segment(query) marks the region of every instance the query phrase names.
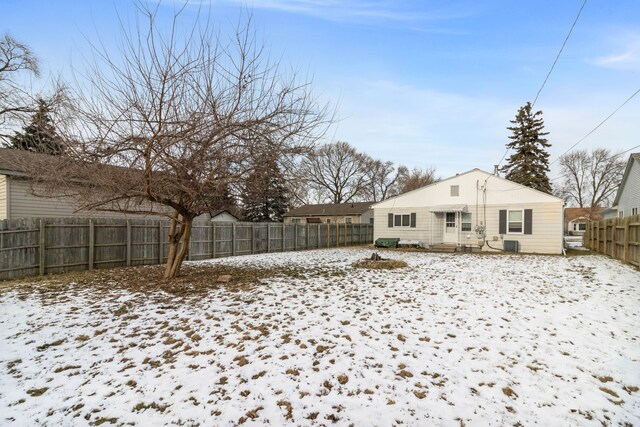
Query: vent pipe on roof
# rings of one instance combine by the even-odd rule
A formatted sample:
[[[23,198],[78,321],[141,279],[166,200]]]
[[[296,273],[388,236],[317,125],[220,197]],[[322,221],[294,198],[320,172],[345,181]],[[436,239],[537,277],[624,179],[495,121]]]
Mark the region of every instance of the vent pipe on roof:
[[[494,175],[498,176],[499,174],[499,165],[494,165]]]

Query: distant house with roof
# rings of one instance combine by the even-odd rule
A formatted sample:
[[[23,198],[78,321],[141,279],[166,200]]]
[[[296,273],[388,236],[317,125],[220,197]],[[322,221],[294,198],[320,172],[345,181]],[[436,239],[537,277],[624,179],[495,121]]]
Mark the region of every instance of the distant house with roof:
[[[629,158],[626,167],[621,183],[618,189],[614,203],[614,208],[616,209],[618,217],[626,217],[640,214],[640,153],[632,153]]]
[[[331,204],[308,204],[291,210],[282,216],[284,223],[300,223],[304,224],[321,223],[348,223],[358,224],[360,223],[373,224],[373,211],[371,208],[372,202],[355,202],[351,203]]]
[[[598,207],[593,208],[565,208],[564,212],[565,230],[565,234],[581,236],[586,232],[587,224],[592,221],[599,221],[603,219],[603,213],[606,209]]]
[[[438,182],[388,199],[372,206],[374,211],[374,240],[380,238],[398,238],[402,240],[417,241],[434,249],[447,248],[460,250],[507,251],[537,253],[560,254],[563,249],[563,199],[516,183],[479,169],[474,169]]]
[[[35,156],[44,156],[46,155],[12,148],[0,148],[0,220],[9,219],[53,217],[130,218],[157,218],[162,212],[168,210],[165,206],[148,203],[141,205],[146,208],[153,206],[153,211],[158,213],[153,215],[146,212],[136,213],[127,213],[115,211],[85,210],[78,210],[72,199],[59,197],[45,197],[33,193],[36,188],[25,169],[30,163],[34,163]],[[230,211],[224,210],[216,212],[216,221],[237,221],[237,215]],[[200,220],[208,220],[212,217],[208,214],[203,214],[195,219]]]

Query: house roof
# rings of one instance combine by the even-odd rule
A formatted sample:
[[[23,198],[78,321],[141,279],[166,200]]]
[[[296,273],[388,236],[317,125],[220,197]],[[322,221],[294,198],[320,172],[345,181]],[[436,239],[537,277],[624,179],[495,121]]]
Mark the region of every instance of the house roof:
[[[497,179],[511,184],[517,187],[509,189],[509,191],[516,189],[521,189],[537,193],[547,198],[554,199],[559,202],[564,202],[564,200],[551,194],[545,193],[539,190],[535,189],[519,184],[496,175],[482,170],[478,168],[474,168],[465,172],[459,173],[447,178],[405,193],[392,197],[380,202],[378,202],[371,207],[375,208],[382,204],[386,204],[391,201],[393,204],[393,201],[404,197],[410,194],[422,191],[427,188],[438,186],[442,185],[447,182],[475,172],[478,172],[486,177],[484,181],[485,183],[490,179]]]
[[[640,167],[640,153],[632,153],[629,158],[622,180],[619,186],[617,191],[615,200],[613,204],[618,205],[624,187],[626,183],[632,167],[634,161],[638,163]]]
[[[291,210],[282,216],[286,217],[325,216],[361,215],[370,209],[373,202],[355,202],[353,203],[329,204],[315,204],[305,205]]]
[[[240,219],[240,218],[239,214],[234,210],[236,209],[219,209],[221,210],[212,211],[210,215],[212,219],[224,213],[226,213],[232,216],[238,220]]]
[[[49,156],[46,154],[36,153],[28,151],[11,148],[0,148],[0,174],[7,175],[26,175],[25,165],[28,165],[30,161],[44,158],[41,156]]]
[[[569,222],[575,220],[579,218],[585,218],[585,219],[598,221],[603,219],[602,213],[606,208],[598,207],[593,208],[565,208],[564,213],[565,221]]]

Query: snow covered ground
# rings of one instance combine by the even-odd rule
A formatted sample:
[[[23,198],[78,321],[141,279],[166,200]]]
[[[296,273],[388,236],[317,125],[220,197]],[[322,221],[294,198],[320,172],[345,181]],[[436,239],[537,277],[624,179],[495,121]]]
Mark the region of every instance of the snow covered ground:
[[[239,257],[210,261],[222,265],[298,268],[298,275],[269,279],[244,290],[223,287],[194,298],[175,296],[159,291],[132,292],[111,282],[108,290],[83,286],[54,288],[45,284],[0,288],[0,425],[126,425],[369,425],[441,425],[445,426],[524,425],[640,425],[640,272],[601,256],[562,257],[382,252],[386,256],[407,261],[409,268],[387,271],[371,271],[351,268],[353,262],[370,255],[371,251],[338,249]]]

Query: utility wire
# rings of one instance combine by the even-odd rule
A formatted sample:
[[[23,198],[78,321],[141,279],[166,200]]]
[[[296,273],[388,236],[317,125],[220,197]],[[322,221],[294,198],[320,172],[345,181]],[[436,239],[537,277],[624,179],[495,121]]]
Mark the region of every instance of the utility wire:
[[[557,62],[565,47],[567,42],[570,37],[575,26],[578,21],[581,14],[588,0],[585,0],[580,8],[576,17],[572,24],[568,33],[560,49],[557,54],[555,59],[540,88],[538,91],[532,104],[532,108],[534,107],[538,99],[540,94],[545,86],[550,76],[554,69]],[[498,168],[505,158],[509,151],[509,148],[507,148],[504,154],[499,162],[498,161]]]
[[[587,138],[592,134],[607,121],[621,109],[625,105],[640,92],[640,89],[638,89],[617,108],[596,126],[583,137],[574,144],[561,155],[556,158],[557,159],[551,162],[549,166],[553,165],[553,164],[559,160],[559,158],[570,151]],[[631,150],[635,148],[634,146]]]
[[[552,65],[541,86],[537,93],[535,98],[532,104],[532,109],[535,105],[541,92],[545,86],[548,79],[553,71],[556,64],[560,56],[564,49],[567,42],[570,37],[575,26],[578,21],[581,14],[588,0],[584,0],[584,1],[563,43]]]
[[[615,156],[620,156],[629,152],[637,148],[640,148],[640,145],[636,145],[636,146],[630,148],[626,150],[616,154]],[[566,178],[570,176],[569,174],[563,174],[549,180],[551,181],[555,181],[561,179]]]

